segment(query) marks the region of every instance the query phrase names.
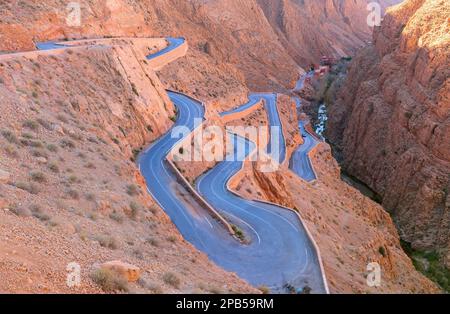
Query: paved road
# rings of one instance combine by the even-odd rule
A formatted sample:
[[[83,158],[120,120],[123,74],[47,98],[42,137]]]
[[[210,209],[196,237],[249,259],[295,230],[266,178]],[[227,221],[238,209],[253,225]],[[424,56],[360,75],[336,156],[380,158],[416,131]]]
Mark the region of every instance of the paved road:
[[[216,209],[230,221],[244,231],[250,244],[244,246],[228,234],[226,230],[192,199],[187,199],[188,193],[176,179],[165,162],[165,156],[181,138],[171,138],[171,131],[140,155],[138,162],[142,173],[146,179],[149,191],[165,210],[187,241],[205,253],[217,264],[227,270],[235,272],[255,286],[266,285],[274,292],[284,292],[283,285],[288,282],[300,289],[306,285],[310,286],[314,292],[321,293],[325,291],[319,266],[315,252],[295,213],[276,206],[245,200],[232,194],[226,187],[226,182],[241,168],[241,161],[224,161],[199,179],[197,183],[198,189]],[[201,104],[181,94],[169,93],[171,99],[177,107],[179,116],[175,126],[181,125],[193,128],[193,118],[203,118],[204,111]],[[237,136],[234,140],[241,145],[246,145],[246,149],[239,149],[237,144],[233,153],[241,152],[248,153],[254,145]]]
[[[49,50],[64,49],[68,47],[63,44],[50,41],[48,42],[35,43],[38,50]]]
[[[286,148],[285,141],[282,128],[282,125],[277,107],[277,97],[276,93],[253,93],[249,95],[249,102],[233,110],[221,113],[221,116],[224,116],[232,114],[243,111],[255,105],[262,99],[264,100],[265,109],[268,115],[269,125],[275,127],[272,132],[274,132],[270,138],[269,144],[267,148],[267,153],[276,161],[281,164],[285,160],[286,156]]]
[[[299,290],[307,285],[312,288],[312,293],[325,293],[326,291],[316,253],[301,223],[293,212],[277,206],[243,199],[230,192],[225,184],[241,167],[242,163],[238,161],[225,161],[201,177],[197,183],[198,189],[218,211],[234,224],[244,231],[249,243],[244,245],[231,236],[225,228],[211,216],[210,212],[200,206],[177,180],[166,162],[166,156],[181,138],[172,136],[169,131],[149,147],[138,157],[138,165],[148,185],[148,191],[166,212],[186,240],[205,253],[217,264],[230,271],[235,272],[255,286],[266,285],[274,292],[286,292],[283,287],[287,282]],[[171,99],[178,109],[178,118],[175,126],[186,126],[192,130],[195,118],[204,118],[204,109],[201,103],[180,93],[168,92]],[[281,162],[285,157],[285,147],[277,108],[275,94],[252,94],[250,102],[264,97],[270,124],[280,126],[279,133],[280,141],[269,140],[268,151]],[[233,155],[242,152],[247,155],[255,146],[241,137],[230,135],[234,137],[236,145]],[[60,49],[61,45],[51,42],[38,44],[39,50]],[[182,44],[182,39],[169,40],[170,44],[163,53],[171,50]],[[238,149],[239,145],[245,145],[245,150]],[[162,54],[158,53],[147,57],[152,58]]]
[[[291,157],[289,167],[300,177],[309,182],[317,179],[310,159],[308,154],[319,142],[316,138],[306,131],[304,121],[299,121],[299,130],[302,135],[304,140],[304,144],[300,145],[294,152]],[[307,77],[312,77],[314,73],[312,72],[308,72],[300,78],[298,82],[295,90],[300,91],[303,87],[305,81]],[[297,111],[301,110],[301,101],[299,97],[295,97]]]
[[[311,78],[314,74],[314,72],[313,71],[309,71],[301,76],[300,77],[298,81],[297,80],[296,85],[292,91],[301,91],[299,90],[303,89],[305,81],[308,77]]]
[[[299,176],[305,180],[309,182],[315,180],[316,176],[311,162],[308,154],[319,142],[316,138],[306,131],[304,126],[304,122],[300,120],[299,124],[299,128],[304,140],[304,144],[300,145],[292,155],[290,162],[290,168]]]
[[[166,39],[169,43],[169,45],[165,48],[159,51],[158,52],[147,56],[147,59],[150,60],[156,58],[165,54],[175,49],[181,45],[185,42],[185,39],[183,38],[166,38]]]

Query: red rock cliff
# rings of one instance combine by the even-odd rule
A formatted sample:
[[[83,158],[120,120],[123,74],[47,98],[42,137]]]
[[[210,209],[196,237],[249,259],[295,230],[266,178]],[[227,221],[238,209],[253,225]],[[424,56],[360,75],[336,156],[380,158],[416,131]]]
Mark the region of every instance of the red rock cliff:
[[[363,181],[382,196],[383,206],[391,212],[400,230],[400,235],[415,247],[422,249],[441,248],[445,254],[449,250],[450,220],[449,197],[450,153],[450,122],[449,118],[450,100],[450,40],[449,23],[450,9],[448,2],[439,0],[409,0],[391,9],[379,29],[374,31],[374,45],[363,50],[354,60],[344,87],[338,99],[329,109],[328,137],[340,153],[347,171]]]

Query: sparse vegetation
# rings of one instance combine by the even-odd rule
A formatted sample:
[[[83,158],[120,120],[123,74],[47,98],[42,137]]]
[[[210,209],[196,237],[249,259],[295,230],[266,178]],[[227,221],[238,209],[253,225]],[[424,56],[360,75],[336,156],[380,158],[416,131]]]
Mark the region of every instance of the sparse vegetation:
[[[39,193],[39,188],[33,183],[21,182],[17,182],[13,184],[13,185],[18,188],[26,191],[30,193],[31,194],[35,195]]]
[[[163,281],[167,284],[172,286],[175,288],[179,288],[181,282],[177,275],[171,272],[168,272],[163,275]]]
[[[30,173],[30,176],[32,180],[39,183],[43,183],[47,181],[45,174],[39,171],[34,171]]]
[[[10,157],[15,158],[17,158],[18,157],[18,153],[16,149],[15,150],[14,146],[10,145],[6,145],[4,148],[5,153]]]
[[[20,217],[28,217],[32,215],[31,211],[27,208],[15,205],[14,206],[10,206],[11,208],[10,207],[11,212]]]
[[[68,179],[68,182],[72,184],[76,183],[80,183],[82,181],[75,175],[70,175]]]
[[[245,237],[244,233],[243,232],[239,227],[235,225],[231,225],[232,228],[235,234],[235,235],[239,240],[244,242],[246,240]]]
[[[96,198],[95,194],[91,193],[87,193],[85,196],[85,199],[91,202],[95,202]]]
[[[138,203],[134,201],[133,200],[130,204],[130,214],[132,219],[136,219],[139,213],[142,209],[141,205]]]
[[[123,214],[118,212],[115,210],[111,213],[110,213],[109,217],[113,220],[119,223],[123,223],[125,218]]]
[[[31,151],[32,156],[37,157],[39,157],[48,158],[48,154],[44,151],[40,149],[36,149]]]
[[[103,236],[98,236],[96,239],[102,247],[108,248],[114,250],[118,249],[118,243],[116,239],[112,236],[108,235],[101,235]]]
[[[106,269],[100,268],[93,271],[90,276],[93,281],[98,285],[106,292],[122,291],[127,292],[129,289],[127,280],[119,274],[113,271]]]
[[[147,281],[142,278],[141,277],[138,281],[138,283],[141,287],[150,291],[151,293],[156,294],[162,294],[163,292],[163,291],[160,286],[159,286],[155,284],[148,283]]]
[[[380,246],[378,250],[380,254],[384,257],[386,257],[386,251],[384,247],[382,246]]]
[[[6,130],[2,130],[1,133],[2,135],[9,143],[14,144],[18,144],[19,142],[17,137],[12,131]]]
[[[36,131],[39,129],[39,123],[33,120],[27,120],[23,122],[22,126],[25,128],[27,128],[31,130]]]
[[[78,200],[80,197],[79,192],[75,190],[71,189],[69,189],[66,193],[69,197],[75,200]]]
[[[48,144],[47,147],[47,149],[51,152],[55,153],[58,152],[58,146],[54,144]]]
[[[267,286],[263,285],[261,286],[259,286],[258,289],[264,294],[269,294],[270,292],[270,290]]]
[[[52,126],[51,122],[48,121],[42,118],[38,118],[37,121],[39,124],[47,130],[52,130]]]
[[[30,208],[31,211],[33,216],[43,222],[45,222],[50,221],[51,217],[41,209],[39,205],[32,205]]]
[[[62,148],[66,148],[73,149],[75,148],[75,143],[69,139],[65,138],[60,141],[60,145]]]
[[[438,252],[434,251],[424,251],[416,250],[412,248],[410,243],[401,240],[401,244],[404,250],[407,254],[411,258],[415,268],[426,276],[431,280],[438,284],[442,289],[448,293],[450,293],[450,269],[446,268],[446,267],[440,256]]]
[[[173,235],[167,237],[167,241],[172,242],[170,243],[175,243],[177,241],[177,237]]]
[[[66,116],[62,114],[58,114],[56,117],[58,120],[64,123],[68,123],[68,120]]]
[[[133,161],[133,162],[137,160],[138,155],[141,153],[142,149],[143,148],[135,148],[132,150],[133,156],[131,157],[131,161]]]
[[[136,195],[140,194],[140,190],[139,187],[134,184],[129,184],[131,185],[127,185],[126,190],[128,195],[132,196],[136,196]]]
[[[25,146],[28,146],[36,148],[42,148],[43,146],[42,142],[41,142],[38,140],[33,140],[25,138],[21,138],[20,141],[21,144]],[[36,157],[41,157],[39,156],[38,156]]]
[[[54,173],[58,173],[60,172],[59,168],[57,164],[53,162],[49,163],[48,166],[49,170],[50,170]]]
[[[85,168],[90,169],[96,169],[95,165],[91,162],[90,162],[86,164],[85,167]]]
[[[146,243],[147,243],[155,247],[158,247],[159,245],[159,241],[156,239],[152,237],[148,238],[147,238],[145,242]]]
[[[135,84],[133,83],[131,83],[132,90],[135,95],[139,97],[139,93],[138,92]]]

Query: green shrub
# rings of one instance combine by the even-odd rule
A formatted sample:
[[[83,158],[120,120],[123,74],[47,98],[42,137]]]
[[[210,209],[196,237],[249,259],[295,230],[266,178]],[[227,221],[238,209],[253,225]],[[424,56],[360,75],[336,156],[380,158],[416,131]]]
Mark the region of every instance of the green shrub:
[[[7,130],[2,130],[1,133],[4,138],[9,142],[13,144],[17,144],[19,143],[18,139],[15,134],[11,131]]]
[[[62,114],[58,114],[56,117],[58,120],[64,123],[68,123],[68,120],[66,116]]]
[[[140,190],[139,187],[133,184],[129,184],[131,185],[127,185],[126,190],[128,195],[132,196],[136,196],[136,195],[140,194]]]
[[[132,90],[135,95],[139,97],[139,93],[138,92],[135,84],[133,83],[131,83]]]
[[[98,285],[106,292],[122,291],[126,292],[129,290],[128,285],[126,278],[115,272],[107,269],[100,268],[93,271],[90,276],[93,281]]]
[[[158,247],[159,245],[159,241],[156,239],[152,237],[148,238],[147,238],[145,242],[155,247]]]
[[[18,153],[16,149],[15,150],[14,146],[10,145],[6,145],[4,148],[4,150],[8,156],[13,157],[11,158],[16,158],[18,157]]]
[[[39,193],[39,188],[34,183],[18,182],[17,182],[13,184],[13,185],[18,188],[26,191],[31,194],[35,195]]]
[[[43,222],[51,221],[50,220],[51,218],[47,213],[43,212],[39,206],[40,205],[32,205],[31,208],[30,207],[33,217],[34,217],[38,219]]]
[[[26,128],[30,129],[34,131],[37,131],[39,128],[39,123],[33,120],[27,120],[23,122],[22,126]]]
[[[235,225],[233,225],[231,226],[235,234],[235,235],[239,240],[244,241],[245,241],[245,236],[243,232],[240,228]]]
[[[170,243],[175,243],[177,241],[177,237],[173,235],[167,237],[167,241],[172,242]]]
[[[171,272],[168,272],[163,275],[163,281],[167,284],[172,286],[176,288],[180,288],[179,287],[181,283],[181,282],[177,275]]]
[[[20,141],[21,144],[25,146],[28,146],[36,148],[42,148],[43,146],[42,142],[41,142],[38,140],[34,140],[25,138],[21,138]]]
[[[104,236],[99,236],[98,235],[97,240],[102,247],[108,248],[114,250],[115,250],[118,248],[118,244],[117,240],[113,237],[108,235],[102,235]]]
[[[125,218],[123,214],[120,213],[115,210],[111,213],[110,213],[109,217],[113,220],[119,223],[123,223]]]
[[[75,175],[71,175],[70,177],[69,175],[68,182],[72,184],[75,183],[79,183],[82,181]]]
[[[54,173],[58,173],[60,172],[59,168],[57,164],[53,162],[49,163],[48,166],[49,170],[50,170]]]
[[[31,154],[35,157],[39,157],[48,158],[48,154],[44,151],[39,149],[34,149],[36,150],[32,150]]]
[[[45,174],[39,171],[34,171],[30,173],[30,176],[32,180],[39,183],[43,183],[47,181]]]
[[[75,144],[74,142],[69,139],[65,138],[60,141],[60,145],[63,149],[64,148],[74,149],[76,145]]]
[[[131,216],[132,219],[136,219],[139,213],[142,209],[141,205],[138,203],[134,201],[133,200],[130,204]]]
[[[47,149],[51,152],[55,153],[58,152],[58,146],[54,144],[48,144],[47,147]]]
[[[51,130],[53,129],[52,127],[52,123],[42,118],[38,118],[37,121],[39,124],[47,130]]]
[[[416,250],[412,248],[411,244],[405,241],[401,241],[402,247],[406,253],[411,258],[414,265],[417,270],[421,272],[431,280],[438,284],[442,289],[448,293],[450,293],[450,269],[447,268],[442,258],[437,251],[424,251]]]

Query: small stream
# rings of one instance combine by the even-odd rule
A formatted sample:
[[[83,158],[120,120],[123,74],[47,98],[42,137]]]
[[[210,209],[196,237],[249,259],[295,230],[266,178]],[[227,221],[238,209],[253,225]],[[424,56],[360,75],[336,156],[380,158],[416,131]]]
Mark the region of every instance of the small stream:
[[[328,114],[326,106],[323,102],[319,107],[318,112],[317,118],[317,122],[314,126],[314,130],[316,134],[320,136],[323,140],[324,138],[325,140],[324,135],[325,130],[328,119],[327,113]]]

